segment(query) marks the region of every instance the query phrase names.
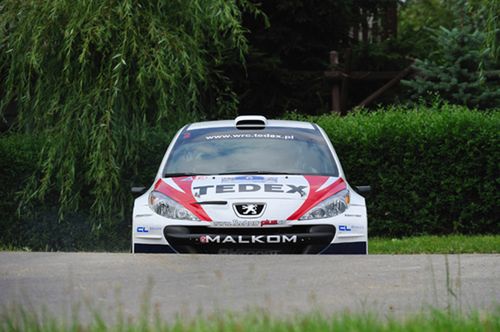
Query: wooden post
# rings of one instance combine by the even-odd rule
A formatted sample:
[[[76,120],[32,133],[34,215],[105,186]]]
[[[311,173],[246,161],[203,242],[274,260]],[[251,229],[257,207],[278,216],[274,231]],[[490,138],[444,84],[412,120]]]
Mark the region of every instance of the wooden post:
[[[342,79],[341,83],[340,106],[340,111],[341,115],[346,115],[347,113],[347,104],[349,87],[350,83],[350,79],[349,78],[351,73],[352,57],[352,51],[349,47],[345,52],[345,72]]]
[[[362,35],[362,42],[367,43],[369,42],[368,34],[369,30],[368,23],[368,15],[366,11],[364,11],[361,19]]]
[[[397,2],[393,0],[390,2],[386,3],[385,7],[384,22],[384,31],[383,38],[386,39],[391,38],[395,38],[397,35],[397,24],[398,20],[397,15]]]
[[[340,100],[340,88],[338,83],[334,81],[332,89],[332,112],[335,113],[341,113]],[[330,63],[333,69],[334,68],[339,65],[339,61],[338,52],[336,51],[331,51],[330,54]]]
[[[398,16],[397,15],[397,3],[398,2],[394,1],[387,5],[387,26],[389,31],[390,37],[395,38],[397,35]]]
[[[375,43],[379,42],[381,41],[380,36],[380,27],[379,18],[378,7],[375,7],[374,10],[373,14],[372,31],[372,42]]]

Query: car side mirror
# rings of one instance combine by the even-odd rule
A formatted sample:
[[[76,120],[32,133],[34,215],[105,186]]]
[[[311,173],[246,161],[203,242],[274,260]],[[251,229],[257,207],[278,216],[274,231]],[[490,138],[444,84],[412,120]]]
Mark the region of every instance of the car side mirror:
[[[131,192],[135,198],[136,197],[141,196],[143,194],[147,191],[147,188],[142,186],[141,187],[137,186],[139,187],[131,187]]]
[[[365,186],[357,186],[355,187],[357,192],[361,194],[363,193],[367,193],[371,191],[371,186],[367,185],[363,185]]]

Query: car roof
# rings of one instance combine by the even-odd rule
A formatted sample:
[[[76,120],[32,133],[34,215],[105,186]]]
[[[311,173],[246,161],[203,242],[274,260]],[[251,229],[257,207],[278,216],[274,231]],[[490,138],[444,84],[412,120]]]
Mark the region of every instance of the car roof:
[[[209,121],[199,122],[193,123],[188,125],[185,130],[191,130],[211,128],[236,128],[235,120],[220,120],[216,121]],[[273,127],[292,128],[315,129],[314,125],[309,122],[298,121],[284,120],[267,120],[266,127]]]

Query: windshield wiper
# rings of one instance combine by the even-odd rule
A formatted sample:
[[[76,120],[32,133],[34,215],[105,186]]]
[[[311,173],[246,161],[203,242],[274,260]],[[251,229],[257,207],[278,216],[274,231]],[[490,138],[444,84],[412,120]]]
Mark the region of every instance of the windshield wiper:
[[[260,174],[279,175],[298,175],[298,173],[282,172],[270,171],[266,171],[254,170],[252,171],[244,171],[226,172],[216,174],[218,175],[245,175]]]
[[[192,176],[197,176],[201,175],[202,176],[210,175],[212,174],[200,173],[192,173],[184,172],[180,172],[178,173],[167,173],[163,174],[163,177],[166,178],[175,177]]]
[[[251,175],[256,174],[279,175],[300,175],[299,173],[281,172],[273,171],[269,171],[251,170],[249,171],[236,171],[232,172],[212,173],[193,173],[187,172],[171,173],[167,173],[163,174],[164,179],[165,178],[175,177],[192,176],[203,176],[226,175]]]

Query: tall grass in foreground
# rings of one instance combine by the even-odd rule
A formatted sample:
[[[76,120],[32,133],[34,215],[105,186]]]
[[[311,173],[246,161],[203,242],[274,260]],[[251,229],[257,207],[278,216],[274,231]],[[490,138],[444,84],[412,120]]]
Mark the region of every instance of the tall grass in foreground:
[[[66,331],[141,331],[145,332],[152,331],[252,331],[256,332],[293,331],[305,331],[309,332],[320,331],[421,331],[500,331],[500,309],[498,308],[492,312],[476,312],[468,315],[462,314],[453,315],[437,310],[425,314],[415,315],[405,319],[387,318],[380,318],[371,314],[352,314],[348,313],[338,314],[328,317],[315,313],[299,315],[292,318],[275,318],[265,313],[255,313],[243,315],[229,313],[188,320],[177,319],[173,321],[168,321],[161,319],[158,313],[151,319],[143,319],[136,321],[122,319],[111,325],[98,315],[88,325],[84,325],[76,318],[70,321],[64,321],[44,316],[37,316],[24,310],[18,309],[2,315],[1,330],[6,332],[29,331],[51,332]]]

